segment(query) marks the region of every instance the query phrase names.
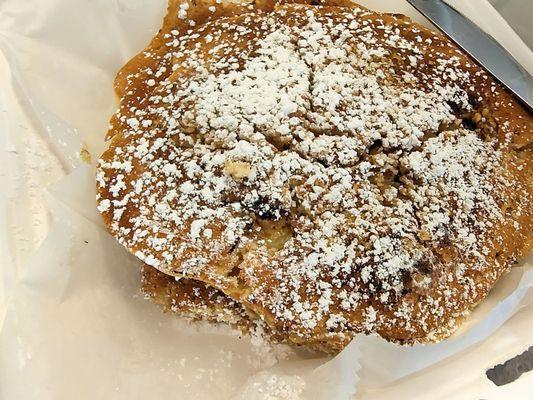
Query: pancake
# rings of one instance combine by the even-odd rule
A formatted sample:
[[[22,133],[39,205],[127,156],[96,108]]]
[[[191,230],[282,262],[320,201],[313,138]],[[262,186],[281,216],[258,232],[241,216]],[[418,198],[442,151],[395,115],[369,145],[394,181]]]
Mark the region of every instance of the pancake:
[[[147,265],[143,265],[141,273],[141,291],[146,297],[163,306],[164,311],[176,313],[183,317],[193,320],[204,320],[216,323],[225,323],[240,329],[245,332],[249,332],[252,326],[250,319],[241,305],[218,290],[196,280],[184,278],[178,278],[165,274]]]
[[[239,303],[227,296],[222,292],[198,280],[183,278],[178,278],[161,272],[154,268],[144,264],[141,269],[141,291],[147,298],[163,307],[164,312],[173,313],[183,318],[193,321],[205,321],[217,324],[227,324],[245,334],[254,336],[262,342],[273,344],[287,342],[286,338],[271,330],[269,326],[264,323],[259,316],[251,314]],[[313,350],[326,351],[320,343],[315,343],[309,347]]]
[[[239,303],[227,296],[222,292],[200,281],[193,279],[179,278],[166,274],[145,264],[141,267],[141,291],[146,298],[161,306],[166,313],[173,313],[192,322],[205,321],[215,324],[223,324],[228,325],[244,334],[254,336],[260,343],[277,344],[284,343],[295,344],[289,342],[287,337],[273,330],[258,316],[253,314]],[[330,352],[330,347],[327,342],[316,341],[318,342],[306,343],[306,348],[315,352]]]
[[[312,347],[318,343],[332,353],[343,348],[356,333],[377,334],[398,344],[436,341],[448,337],[509,267],[528,252],[531,242],[531,152],[532,116],[484,71],[446,39],[401,16],[376,13],[354,6],[271,3],[210,19],[194,19],[196,8],[171,4],[165,27],[171,26],[177,9],[184,22],[152,42],[143,73],[123,74],[123,100],[107,137],[113,138],[100,161],[97,174],[98,207],[111,233],[138,258],[164,273],[202,281],[238,302],[246,312],[261,317],[272,331],[294,343]],[[196,15],[205,16],[204,3]]]

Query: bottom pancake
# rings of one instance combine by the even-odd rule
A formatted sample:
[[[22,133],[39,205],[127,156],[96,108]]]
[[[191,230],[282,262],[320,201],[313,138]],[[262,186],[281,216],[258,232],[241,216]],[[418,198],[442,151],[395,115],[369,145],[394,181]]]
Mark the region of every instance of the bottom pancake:
[[[225,295],[220,291],[199,281],[185,278],[177,279],[161,272],[156,269],[144,264],[141,273],[141,291],[146,297],[163,306],[165,311],[175,313],[192,320],[203,320],[218,323],[226,323],[245,332],[249,332],[253,324],[251,319],[242,305]]]
[[[143,263],[141,271],[141,291],[145,297],[162,306],[165,312],[171,312],[192,321],[205,321],[213,323],[221,323],[229,325],[245,334],[261,338],[261,340],[272,344],[279,343],[285,343],[292,344],[286,335],[272,330],[261,318],[249,311],[240,303],[232,299],[219,290],[200,281],[186,278],[177,279]],[[334,353],[339,350],[328,343],[317,341],[305,345],[308,350],[329,353]]]

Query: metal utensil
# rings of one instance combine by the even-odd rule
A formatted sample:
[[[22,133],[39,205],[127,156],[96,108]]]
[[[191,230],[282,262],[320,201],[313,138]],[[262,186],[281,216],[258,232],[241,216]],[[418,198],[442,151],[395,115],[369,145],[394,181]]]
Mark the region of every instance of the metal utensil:
[[[493,38],[483,31],[467,18],[441,0],[406,0],[468,54],[505,86],[525,105],[533,112],[533,77]]]

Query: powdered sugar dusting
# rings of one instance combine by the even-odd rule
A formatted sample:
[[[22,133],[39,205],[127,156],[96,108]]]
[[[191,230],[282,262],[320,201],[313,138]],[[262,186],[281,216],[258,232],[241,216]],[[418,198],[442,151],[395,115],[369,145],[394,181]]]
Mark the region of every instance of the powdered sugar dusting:
[[[465,302],[479,295],[470,269],[482,271],[489,266],[486,232],[505,220],[500,194],[510,186],[507,174],[500,170],[503,157],[498,140],[471,126],[476,104],[481,100],[475,86],[487,79],[482,72],[474,79],[471,66],[442,39],[400,20],[385,23],[378,15],[355,9],[332,14],[325,8],[292,5],[273,12],[207,23],[186,34],[167,38],[174,72],[156,85],[153,76],[146,85],[155,87],[142,106],[117,115],[127,129],[100,162],[98,175],[99,207],[119,241],[158,269],[206,281],[237,298],[256,313],[270,316],[269,322],[296,340],[334,338],[343,342],[356,332],[388,332],[399,329],[398,339],[433,336],[436,322],[451,310],[447,330],[466,308],[453,305],[453,300],[461,296]],[[431,51],[431,43],[438,43],[453,56]],[[181,6],[179,18],[186,18],[187,7]],[[451,260],[460,260],[452,267],[447,264]]]

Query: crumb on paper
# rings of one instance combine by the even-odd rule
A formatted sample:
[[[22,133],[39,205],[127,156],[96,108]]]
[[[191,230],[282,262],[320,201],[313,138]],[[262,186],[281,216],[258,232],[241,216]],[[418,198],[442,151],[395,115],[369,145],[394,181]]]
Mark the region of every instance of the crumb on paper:
[[[90,152],[89,152],[86,144],[84,143],[81,148],[79,154],[80,157],[85,163],[90,164],[91,162],[91,156]]]

